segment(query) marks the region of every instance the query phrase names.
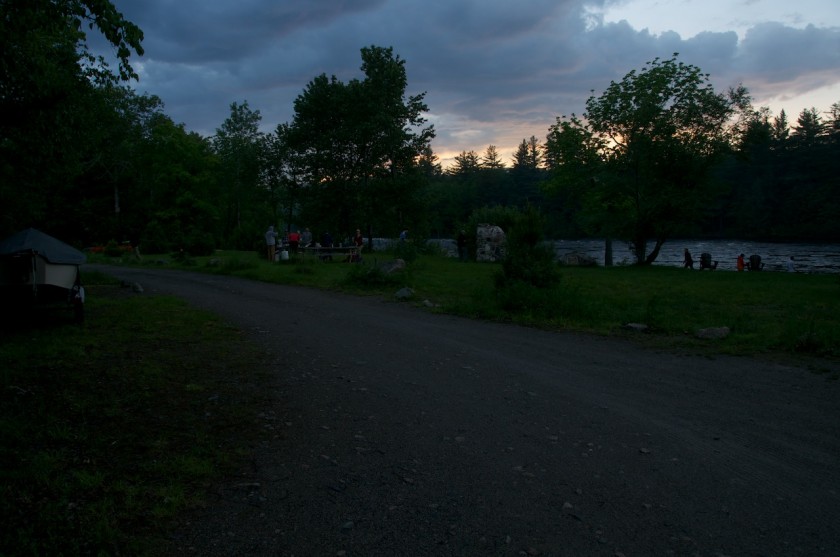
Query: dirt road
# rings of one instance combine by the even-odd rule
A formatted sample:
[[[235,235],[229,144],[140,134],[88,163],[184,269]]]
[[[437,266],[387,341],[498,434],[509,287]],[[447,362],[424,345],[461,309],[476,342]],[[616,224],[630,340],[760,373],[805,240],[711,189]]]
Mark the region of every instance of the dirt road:
[[[144,287],[146,293],[172,293],[219,314],[246,330],[274,356],[273,406],[262,415],[266,442],[257,448],[250,468],[218,489],[218,500],[185,523],[172,542],[172,554],[266,556],[596,555],[785,556],[840,555],[840,382],[803,369],[728,357],[712,358],[653,352],[626,342],[572,334],[560,334],[436,315],[402,304],[200,274],[116,268],[108,272]]]

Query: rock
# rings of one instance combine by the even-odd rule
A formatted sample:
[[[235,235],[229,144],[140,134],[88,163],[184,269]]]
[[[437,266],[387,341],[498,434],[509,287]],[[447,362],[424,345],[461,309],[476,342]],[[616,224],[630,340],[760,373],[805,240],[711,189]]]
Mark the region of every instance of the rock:
[[[132,284],[132,290],[137,293],[143,293],[144,291],[143,287],[140,284],[136,282]]]
[[[724,326],[722,327],[715,327],[700,329],[696,331],[695,336],[700,339],[715,340],[723,339],[729,336],[730,332],[731,332],[729,327]]]
[[[596,260],[588,255],[572,252],[563,256],[561,260],[562,264],[569,266],[596,266],[597,264]]]
[[[646,332],[650,328],[646,324],[638,323],[628,323],[623,326],[627,329],[638,332]]]
[[[413,289],[406,287],[404,287],[396,292],[395,297],[398,300],[403,301],[411,299],[414,295]]]
[[[479,224],[476,233],[476,261],[483,262],[497,262],[503,260],[505,256],[506,235],[500,227],[488,224]]]
[[[394,260],[383,263],[380,267],[380,271],[387,275],[404,270],[406,267],[406,263],[403,259],[399,259],[399,258]]]

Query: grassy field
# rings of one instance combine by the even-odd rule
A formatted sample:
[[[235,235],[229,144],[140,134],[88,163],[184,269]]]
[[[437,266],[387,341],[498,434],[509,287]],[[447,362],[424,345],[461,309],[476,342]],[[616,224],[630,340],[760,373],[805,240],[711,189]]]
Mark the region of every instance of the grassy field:
[[[255,414],[265,406],[261,355],[233,329],[211,315],[191,309],[182,301],[166,297],[137,296],[101,277],[87,275],[87,319],[82,327],[60,312],[39,315],[37,321],[21,317],[12,324],[5,320],[0,339],[2,389],[0,407],[0,473],[2,477],[0,555],[152,555],[176,516],[200,502],[210,484],[235,469],[241,459],[250,454],[257,430]]]
[[[0,333],[0,473],[2,477],[0,555],[155,555],[176,517],[202,502],[209,486],[237,469],[258,442],[257,414],[268,405],[264,357],[233,327],[174,298],[134,294],[102,274],[83,272],[88,293],[87,318],[83,326],[74,325],[69,315],[47,314],[32,320],[6,318]],[[840,352],[840,277],[779,273],[694,272],[665,267],[563,268],[558,286],[547,290],[495,290],[496,265],[463,263],[437,256],[420,256],[394,277],[377,271],[390,254],[367,254],[362,264],[297,260],[271,264],[247,252],[218,252],[211,257],[179,260],[151,255],[140,261],[97,259],[90,261],[182,269],[391,298],[402,285],[416,291],[412,302],[424,310],[544,328],[626,336],[657,347],[708,354],[720,353],[797,360],[834,381]],[[724,326],[732,330],[724,340],[700,340],[694,335],[698,329]],[[648,325],[645,334],[626,329],[628,322]]]
[[[775,356],[840,359],[840,276],[765,272],[695,271],[659,266],[648,267],[622,266],[607,268],[562,267],[560,284],[553,289],[498,293],[494,286],[494,275],[500,272],[499,265],[460,262],[439,256],[419,256],[400,277],[388,280],[373,271],[391,256],[384,253],[367,254],[362,265],[299,260],[271,264],[248,252],[219,252],[211,257],[193,259],[177,267],[273,282],[339,290],[354,293],[390,296],[403,284],[415,290],[415,302],[431,301],[436,311],[483,319],[506,321],[547,329],[580,331],[608,335],[633,335],[646,343],[747,356]],[[727,326],[731,332],[725,339],[711,341],[696,339],[698,329]],[[640,323],[649,327],[644,335],[628,332],[627,323]],[[149,258],[139,264],[156,265],[159,259]]]

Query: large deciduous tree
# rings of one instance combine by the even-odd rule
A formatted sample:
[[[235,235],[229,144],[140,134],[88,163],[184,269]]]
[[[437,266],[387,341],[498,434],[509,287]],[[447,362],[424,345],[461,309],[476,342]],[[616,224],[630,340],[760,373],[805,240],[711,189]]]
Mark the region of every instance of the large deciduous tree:
[[[235,102],[230,105],[230,114],[217,130],[213,140],[213,145],[221,165],[221,200],[224,222],[223,236],[235,246],[241,248],[249,248],[253,242],[253,238],[260,230],[269,225],[267,214],[260,214],[257,208],[262,206],[269,213],[268,202],[263,205],[257,201],[266,201],[261,181],[261,171],[264,159],[265,137],[259,130],[261,115],[259,110],[252,110],[245,100],[241,105]]]
[[[132,52],[142,54],[142,31],[124,18],[109,0],[5,0],[0,3],[0,209],[0,234],[25,226],[48,226],[55,218],[46,205],[57,200],[64,214],[74,206],[56,190],[64,188],[83,172],[92,145],[88,140],[98,124],[90,105],[99,103],[97,88],[138,77],[128,62]],[[114,48],[119,67],[116,74],[87,49],[87,29],[97,29]]]
[[[426,126],[424,93],[406,97],[407,79],[404,61],[389,48],[372,46],[361,49],[363,79],[354,79],[346,83],[323,74],[312,80],[294,102],[295,116],[284,135],[299,172],[295,177],[307,185],[308,217],[321,221],[321,227],[335,227],[334,233],[347,233],[360,225],[390,227],[405,226],[404,219],[415,211],[417,182],[424,174],[419,171],[418,160],[427,153],[434,134],[433,126]]]
[[[714,192],[708,173],[720,156],[730,149],[732,135],[740,129],[732,123],[732,116],[747,109],[749,101],[745,88],[732,89],[726,94],[715,93],[708,76],[695,66],[679,62],[676,54],[668,60],[653,59],[640,71],[631,71],[619,82],[612,82],[600,96],[590,96],[583,118],[560,119],[550,128],[546,146],[548,163],[558,183],[578,190],[580,201],[596,228],[605,233],[614,233],[631,243],[638,264],[650,264],[656,259],[663,244],[674,233],[700,217]],[[652,239],[656,244],[648,254],[647,242]]]

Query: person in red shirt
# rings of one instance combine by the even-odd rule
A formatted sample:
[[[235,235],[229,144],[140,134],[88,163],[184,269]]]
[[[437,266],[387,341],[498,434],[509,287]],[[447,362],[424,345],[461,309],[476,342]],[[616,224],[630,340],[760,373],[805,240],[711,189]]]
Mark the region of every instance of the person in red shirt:
[[[291,231],[288,236],[289,245],[291,253],[297,253],[301,237],[300,231]]]
[[[736,261],[736,270],[740,272],[745,270],[745,266],[744,255],[742,252],[738,257]]]

